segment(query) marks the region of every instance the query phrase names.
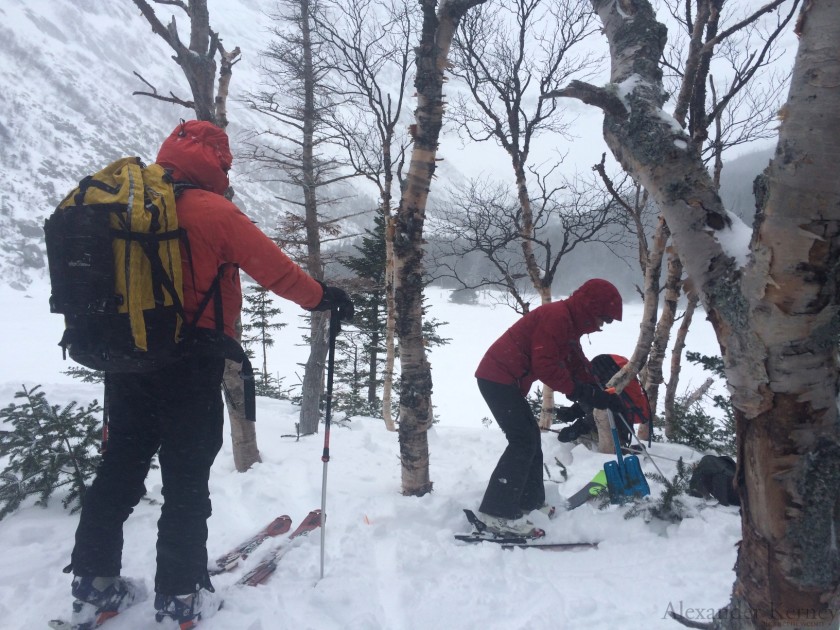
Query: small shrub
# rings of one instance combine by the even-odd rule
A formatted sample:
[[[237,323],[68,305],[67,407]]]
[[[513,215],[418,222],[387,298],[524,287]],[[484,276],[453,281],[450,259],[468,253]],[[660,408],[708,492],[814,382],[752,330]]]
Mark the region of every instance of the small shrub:
[[[450,302],[454,304],[465,305],[477,305],[479,296],[477,291],[474,289],[456,289],[451,292],[449,299]]]
[[[78,407],[75,400],[63,407],[49,404],[44,393],[37,387],[30,389],[24,388],[15,394],[15,398],[24,400],[21,404],[11,403],[0,411],[0,424],[13,426],[13,430],[0,432],[0,456],[8,458],[8,463],[0,475],[0,520],[17,509],[25,498],[31,495],[38,495],[37,505],[46,506],[51,495],[60,488],[67,488],[62,504],[73,513],[79,509],[86,490],[86,482],[94,476],[99,460],[98,448],[100,421],[95,415],[103,411],[96,401],[83,408]]]
[[[698,401],[689,404],[684,398],[675,402],[673,421],[673,434],[670,441],[683,444],[702,452],[714,451],[719,454],[735,455],[735,432],[734,409],[728,396],[718,394],[711,397],[713,407],[722,412],[722,418],[716,418],[707,412],[705,407]],[[702,355],[692,352],[687,352],[687,360],[701,365],[719,379],[725,380],[722,358]]]
[[[643,515],[646,521],[654,518],[668,522],[675,523],[682,521],[691,510],[682,499],[687,495],[693,467],[686,465],[680,457],[677,463],[677,470],[675,475],[670,481],[657,473],[648,473],[644,475],[649,479],[664,484],[665,488],[661,494],[655,502],[635,502],[624,516],[630,518]]]

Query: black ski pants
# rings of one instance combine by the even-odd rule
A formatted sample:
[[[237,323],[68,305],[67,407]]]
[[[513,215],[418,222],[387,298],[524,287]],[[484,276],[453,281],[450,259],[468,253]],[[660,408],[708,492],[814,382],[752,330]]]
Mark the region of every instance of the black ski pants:
[[[72,555],[73,573],[80,576],[120,576],[123,541],[123,524],[145,493],[144,481],[155,453],[159,453],[164,501],[158,523],[156,592],[171,595],[193,593],[199,587],[212,588],[207,570],[207,520],[212,513],[208,485],[210,468],[223,442],[223,405],[220,389],[225,359],[216,357],[198,357],[184,359],[159,371],[147,374],[108,374],[107,381],[110,414],[107,446],[93,483],[86,493]]]
[[[499,460],[490,480],[479,509],[483,513],[505,518],[516,518],[543,505],[545,501],[545,491],[543,479],[543,458],[539,425],[526,399],[515,385],[505,385],[478,378],[478,387],[493,415],[508,440],[508,445]]]

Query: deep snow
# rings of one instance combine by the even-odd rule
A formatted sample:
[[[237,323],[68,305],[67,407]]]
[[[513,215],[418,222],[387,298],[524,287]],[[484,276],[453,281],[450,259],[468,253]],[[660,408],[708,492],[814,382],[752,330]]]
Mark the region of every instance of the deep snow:
[[[224,608],[201,625],[208,630],[339,629],[366,630],[620,628],[675,628],[667,610],[678,610],[696,619],[727,603],[740,528],[738,510],[689,498],[694,514],[677,525],[622,518],[626,508],[585,506],[549,521],[536,519],[552,541],[600,541],[599,549],[561,552],[501,549],[490,544],[469,547],[455,541],[452,534],[469,530],[461,508],[476,508],[505,441],[496,425],[484,426],[480,420],[489,414],[475,387],[472,371],[485,349],[516,317],[501,307],[452,305],[445,290],[430,290],[431,314],[450,323],[440,331],[454,341],[432,352],[437,423],[429,433],[433,493],[421,498],[401,496],[397,438],[376,419],[357,418],[332,430],[328,482],[325,577],[319,580],[319,534],[308,538],[282,560],[281,568],[266,585],[255,588],[230,587],[241,572],[213,578],[225,601]],[[258,437],[264,462],[243,475],[235,472],[228,440],[216,461],[210,483],[214,507],[208,544],[211,557],[221,554],[280,514],[287,513],[297,522],[311,509],[320,506],[323,434],[296,440],[282,435],[293,433],[298,409],[287,403],[262,398],[258,400]],[[57,498],[45,509],[28,505],[0,522],[0,627],[12,629],[46,627],[47,619],[70,614],[69,577],[60,571],[69,559],[77,517],[63,510]],[[61,332],[61,318],[49,314],[44,283],[22,293],[0,288],[0,345],[6,354],[0,378],[0,404],[7,405],[21,385],[41,385],[52,403],[101,399],[101,390],[59,374],[65,367],[56,344]],[[126,523],[123,574],[143,579],[151,588],[154,571],[154,543],[161,493],[159,472],[153,470],[147,481],[148,494]],[[559,501],[585,484],[610,457],[560,445],[552,433],[545,433],[542,444],[551,479],[546,483],[549,501]],[[629,304],[623,320],[582,341],[589,357],[604,351],[631,353],[641,308]],[[297,346],[299,309],[283,302],[284,317],[293,324],[280,331],[269,368],[293,379],[306,349]],[[150,599],[106,624],[108,630],[156,628]],[[714,354],[716,346],[709,324],[697,318],[688,348]],[[700,455],[678,445],[655,444],[652,452],[696,462]],[[706,376],[686,364],[683,378],[699,384]],[[562,484],[555,456],[568,465],[569,479]],[[675,464],[660,459],[659,465],[670,478]],[[247,561],[243,570],[262,557],[262,548]],[[663,487],[652,482],[654,499]]]

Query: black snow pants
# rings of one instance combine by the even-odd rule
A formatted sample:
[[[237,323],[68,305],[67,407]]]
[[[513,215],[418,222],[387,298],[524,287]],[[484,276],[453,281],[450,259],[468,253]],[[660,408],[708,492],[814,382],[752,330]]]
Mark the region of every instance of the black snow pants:
[[[545,491],[543,479],[543,460],[540,429],[527,401],[516,385],[505,385],[478,378],[478,387],[493,415],[508,440],[508,445],[498,462],[490,480],[479,509],[483,513],[505,518],[516,518],[543,505],[545,501]]]
[[[184,359],[159,371],[147,374],[108,374],[107,381],[110,413],[108,443],[94,481],[86,493],[72,555],[73,573],[79,576],[120,576],[123,541],[123,524],[145,493],[144,482],[154,455],[158,450],[164,501],[158,523],[156,592],[173,595],[192,593],[199,587],[212,588],[207,570],[207,520],[212,513],[208,485],[210,468],[223,442],[223,407],[221,387],[225,359],[217,357],[198,357]]]

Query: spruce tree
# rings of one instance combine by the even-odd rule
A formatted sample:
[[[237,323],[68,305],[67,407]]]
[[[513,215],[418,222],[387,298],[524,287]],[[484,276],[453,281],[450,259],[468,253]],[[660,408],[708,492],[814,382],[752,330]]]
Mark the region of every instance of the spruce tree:
[[[354,246],[359,255],[343,258],[342,263],[357,276],[356,290],[351,291],[355,309],[353,324],[355,330],[344,330],[336,344],[336,387],[334,391],[336,409],[344,411],[350,415],[381,415],[379,392],[383,382],[384,347],[386,322],[385,271],[386,267],[385,222],[380,213],[374,216],[374,227],[365,231],[360,244]],[[446,344],[449,340],[441,336],[437,329],[446,323],[424,317],[423,325],[424,337],[427,348]],[[394,379],[393,388],[395,395],[393,400],[398,400],[399,379]]]
[[[262,355],[262,385],[264,389],[269,389],[269,378],[267,366],[267,349],[274,345],[274,340],[271,333],[284,327],[286,323],[277,323],[272,320],[282,313],[280,308],[274,306],[270,292],[266,289],[258,285],[253,285],[245,292],[242,311],[243,315],[248,318],[247,323],[243,317],[243,344],[248,350],[253,343],[258,347]]]
[[[351,414],[379,414],[379,388],[382,384],[381,369],[384,358],[385,320],[386,316],[385,279],[386,254],[385,245],[385,221],[378,213],[374,218],[374,227],[365,231],[360,244],[353,247],[359,254],[341,260],[343,264],[357,276],[358,288],[351,292],[355,310],[353,324],[355,331],[344,331],[336,345],[336,381],[339,386],[336,392],[336,408]]]
[[[22,404],[11,403],[0,411],[0,425],[14,427],[9,431],[0,431],[0,457],[9,458],[0,478],[0,519],[17,509],[28,495],[38,495],[37,505],[46,506],[51,495],[59,488],[67,487],[62,503],[73,512],[79,510],[86,488],[86,482],[93,477],[99,460],[98,448],[100,420],[94,415],[103,411],[96,401],[83,408],[78,407],[74,400],[63,407],[49,404],[39,386],[29,389],[24,386],[14,397],[23,400]]]

